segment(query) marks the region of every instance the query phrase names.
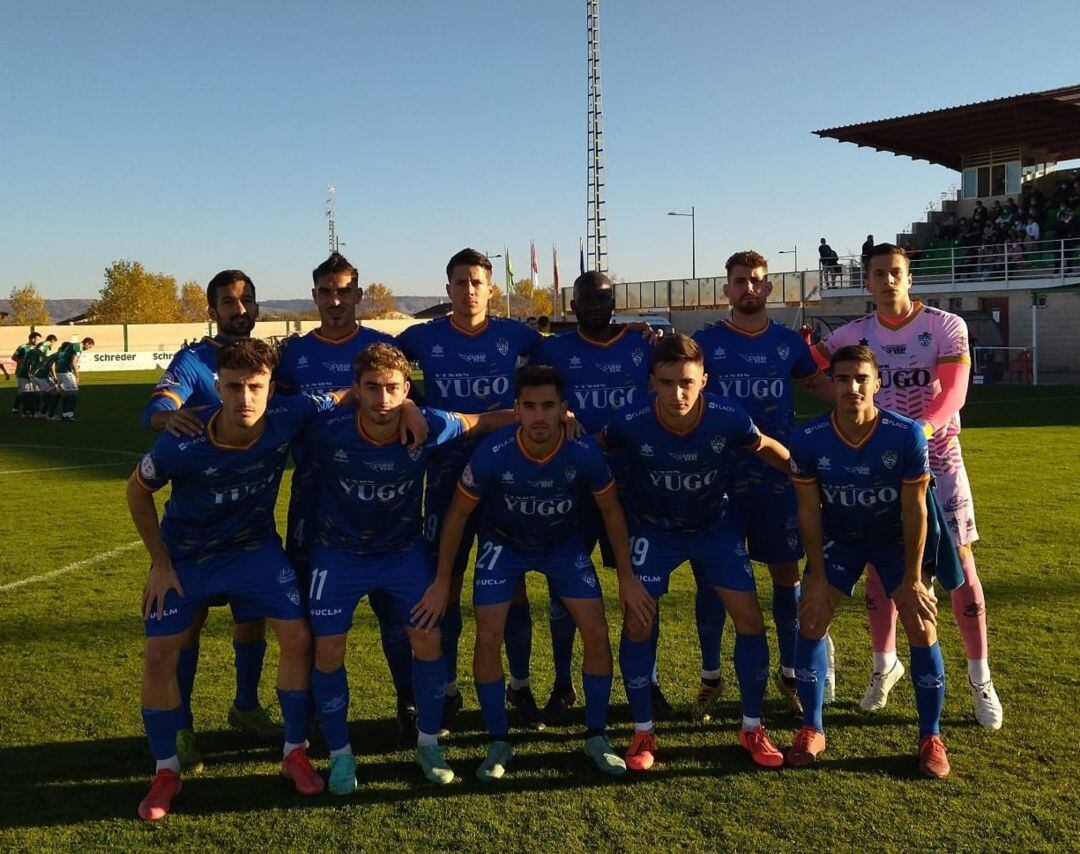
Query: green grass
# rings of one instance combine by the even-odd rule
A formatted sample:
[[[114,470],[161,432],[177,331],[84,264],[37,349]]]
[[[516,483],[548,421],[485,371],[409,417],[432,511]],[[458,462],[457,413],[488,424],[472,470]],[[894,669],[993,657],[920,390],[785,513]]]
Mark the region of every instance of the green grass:
[[[481,721],[465,675],[473,638],[471,614],[466,608],[461,670],[466,694],[465,731],[451,740],[449,754],[461,780],[441,790],[424,784],[408,753],[393,748],[392,694],[371,611],[361,605],[347,661],[352,685],[352,736],[359,760],[360,789],[352,799],[300,798],[278,776],[277,752],[252,745],[223,724],[233,683],[227,612],[216,608],[204,632],[194,705],[208,770],[188,780],[174,815],[157,827],[134,818],[152,767],[139,716],[138,686],[143,638],[137,603],[148,560],[138,547],[39,582],[0,591],[0,849],[130,848],[169,845],[218,848],[521,849],[705,848],[766,850],[803,848],[1075,850],[1080,844],[1075,738],[1080,730],[1080,674],[1076,653],[1080,575],[1074,552],[1080,539],[1075,487],[1080,477],[1080,388],[976,388],[965,412],[964,449],[976,496],[981,541],[976,554],[988,601],[992,664],[1007,716],[1003,731],[986,733],[972,721],[961,646],[951,616],[942,622],[942,644],[950,677],[943,723],[954,775],[940,784],[919,779],[915,769],[915,713],[909,681],[901,684],[884,715],[868,719],[856,709],[869,671],[868,644],[860,599],[843,604],[834,631],[839,660],[838,702],[825,713],[830,745],[819,768],[771,773],[753,770],[735,743],[737,706],[730,661],[731,631],[724,638],[728,685],[718,722],[700,728],[680,721],[659,726],[661,761],[651,774],[607,781],[589,766],[576,728],[519,735],[511,776],[501,785],[485,789],[472,778],[484,744]],[[123,480],[150,437],[136,425],[152,377],[142,373],[87,374],[76,425],[8,420],[0,440],[0,497],[5,511],[0,540],[0,585],[55,570],[136,540],[123,500]],[[665,603],[659,663],[667,693],[685,703],[696,683],[698,662],[690,573],[680,569]],[[545,585],[534,578],[534,684],[542,703],[551,681]],[[770,693],[766,711],[775,740],[786,746],[795,727],[775,693]],[[621,685],[615,682],[612,741],[625,748],[630,732]],[[262,694],[269,703],[275,654],[271,642]],[[11,384],[0,385],[0,418],[9,419]],[[768,574],[758,568],[763,607],[769,615]]]

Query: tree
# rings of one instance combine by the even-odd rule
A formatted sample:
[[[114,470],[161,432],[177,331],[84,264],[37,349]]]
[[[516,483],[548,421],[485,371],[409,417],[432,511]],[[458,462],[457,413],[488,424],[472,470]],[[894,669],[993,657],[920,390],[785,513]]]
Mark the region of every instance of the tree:
[[[490,286],[491,291],[488,306],[488,314],[492,316],[505,316],[506,312],[506,308],[505,295],[497,283],[492,282]]]
[[[184,283],[181,287],[179,302],[178,320],[184,322],[205,322],[208,318],[206,296],[205,289],[198,282],[190,281]]]
[[[365,319],[374,319],[384,317],[391,313],[396,311],[396,302],[391,289],[381,283],[372,283],[363,288],[363,297],[360,304],[361,317]]]
[[[9,325],[25,326],[34,325],[42,325],[50,323],[51,318],[45,306],[45,299],[39,295],[34,284],[28,283],[19,288],[13,286],[9,296],[10,307],[7,321]]]
[[[552,294],[548,288],[534,288],[530,278],[526,277],[515,281],[511,293],[511,311],[514,316],[521,317],[546,315],[550,316],[552,312]]]
[[[175,322],[181,313],[177,293],[177,283],[174,277],[148,271],[138,261],[118,260],[105,269],[105,283],[100,292],[102,297],[92,303],[90,310],[91,320],[95,323],[160,323]]]

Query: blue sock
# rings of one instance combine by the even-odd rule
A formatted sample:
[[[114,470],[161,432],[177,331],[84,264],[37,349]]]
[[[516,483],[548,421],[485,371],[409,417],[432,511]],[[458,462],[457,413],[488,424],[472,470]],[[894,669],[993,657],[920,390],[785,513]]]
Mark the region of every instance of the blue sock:
[[[349,697],[349,688],[346,670],[343,666],[334,671],[326,673],[313,666],[311,676],[311,689],[318,718],[328,747],[332,750],[338,750],[349,745],[348,723]],[[287,739],[295,743],[301,743],[303,739]],[[285,706],[282,701],[283,715]]]
[[[652,658],[652,666],[650,674],[650,680],[652,684],[659,684],[658,669],[658,644],[660,629],[660,609],[659,602],[657,602],[656,613],[652,630],[648,642],[651,650]]]
[[[613,678],[612,674],[598,675],[583,672],[582,680],[585,704],[585,719],[586,729],[590,736],[604,733],[606,726],[606,720],[609,707]]]
[[[145,731],[149,741],[152,754],[157,761],[169,759],[177,754],[176,737],[181,724],[182,713],[182,706],[167,710],[158,710],[142,709],[142,715]]]
[[[653,649],[649,641],[637,642],[631,641],[623,634],[620,641],[619,658],[620,665],[632,718],[637,723],[644,723],[652,719],[651,686],[651,674],[655,663]]]
[[[798,603],[802,586],[786,587],[773,583],[773,597],[772,612],[776,629],[779,661],[782,667],[794,667],[796,638],[798,631]]]
[[[796,639],[794,655],[797,692],[803,707],[803,727],[811,727],[823,733],[822,709],[824,684],[828,663],[826,643],[824,639],[808,639],[799,634]]]
[[[769,654],[764,631],[757,635],[736,634],[734,650],[734,664],[739,684],[742,708],[742,714],[746,717],[761,718],[762,708],[769,668]]]
[[[501,677],[495,681],[487,683],[476,683],[477,695],[483,715],[491,740],[508,741],[508,721],[505,704],[505,680]]]
[[[285,742],[296,744],[302,744],[307,740],[312,706],[312,693],[309,689],[297,690],[287,690],[277,689],[277,694],[282,714],[285,731]]]
[[[552,644],[555,680],[556,685],[572,685],[572,660],[576,626],[573,618],[557,597],[552,596],[549,607],[549,618]]]
[[[395,610],[392,598],[383,591],[373,591],[369,596],[369,603],[379,622],[382,647],[390,672],[395,689],[399,696],[411,692],[413,667],[411,647],[406,630]]]
[[[446,682],[451,683],[456,682],[457,678],[459,640],[462,632],[462,618],[460,601],[449,604],[441,622],[441,632],[443,655],[447,669]]]
[[[915,691],[920,730],[920,738],[929,735],[940,734],[940,721],[945,691],[945,669],[939,645],[936,641],[931,647],[910,647],[911,676]]]
[[[720,598],[713,590],[699,588],[696,595],[695,606],[695,615],[700,647],[703,671],[715,671],[721,668],[720,654],[722,634],[726,618],[726,611]]]
[[[199,654],[199,647],[197,645],[190,648],[181,648],[179,655],[177,667],[177,673],[181,702],[181,710],[180,729],[193,729],[193,718],[191,710],[191,701]]]
[[[531,610],[528,602],[510,604],[505,626],[504,639],[510,674],[514,679],[524,680],[529,678],[531,650],[532,630]]]
[[[433,661],[425,661],[414,658],[412,662],[412,683],[417,709],[417,724],[419,732],[433,736],[439,732],[444,711],[446,666],[442,656]]]
[[[234,642],[236,678],[236,694],[234,703],[238,710],[247,711],[259,705],[258,690],[266,647],[266,641],[262,640],[253,643],[241,644]]]

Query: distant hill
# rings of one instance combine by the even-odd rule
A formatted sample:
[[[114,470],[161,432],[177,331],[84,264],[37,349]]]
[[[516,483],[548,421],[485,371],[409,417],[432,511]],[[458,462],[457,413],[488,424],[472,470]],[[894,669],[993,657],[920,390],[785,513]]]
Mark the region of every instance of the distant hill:
[[[60,322],[86,312],[91,304],[92,299],[46,299],[46,309],[54,322]],[[396,296],[398,310],[410,315],[441,301],[439,296],[432,295],[428,296]],[[291,299],[289,300],[267,300],[260,303],[264,311],[272,310],[294,312],[307,311],[313,308],[311,299]],[[0,311],[9,312],[9,300],[0,300]]]

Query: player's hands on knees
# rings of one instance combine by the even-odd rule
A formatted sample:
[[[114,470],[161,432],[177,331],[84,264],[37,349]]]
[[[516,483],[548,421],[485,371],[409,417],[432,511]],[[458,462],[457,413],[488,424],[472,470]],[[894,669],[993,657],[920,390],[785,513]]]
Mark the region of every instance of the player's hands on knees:
[[[155,560],[146,581],[142,595],[142,611],[144,620],[148,620],[155,612],[159,621],[162,619],[165,599],[169,590],[173,590],[180,596],[185,596],[184,592],[170,559]]]
[[[574,413],[568,410],[563,419],[563,424],[565,431],[567,437],[571,439],[577,439],[585,434],[585,429]]]
[[[807,578],[802,581],[798,610],[799,625],[812,632],[818,631],[827,626],[831,618],[828,600],[828,586],[826,581],[814,581]]]
[[[449,594],[449,581],[443,582],[437,578],[429,586],[420,600],[412,609],[411,616],[416,628],[425,631],[429,631],[435,628],[447,609]]]
[[[619,584],[619,602],[625,617],[639,623],[643,626],[651,626],[656,613],[657,604],[640,581],[635,577]]]
[[[404,400],[400,425],[400,438],[401,444],[406,445],[411,451],[424,444],[428,437],[429,430],[427,422],[414,402],[410,400]]]
[[[176,410],[156,413],[154,420],[159,422],[159,428],[176,437],[184,436],[196,437],[202,434],[205,426],[196,414],[208,408],[208,406],[200,406],[198,407],[187,407]]]
[[[920,626],[924,623],[936,624],[937,609],[936,598],[932,588],[926,586],[920,578],[912,582],[904,581],[892,596],[899,611],[914,616],[916,621]]]

